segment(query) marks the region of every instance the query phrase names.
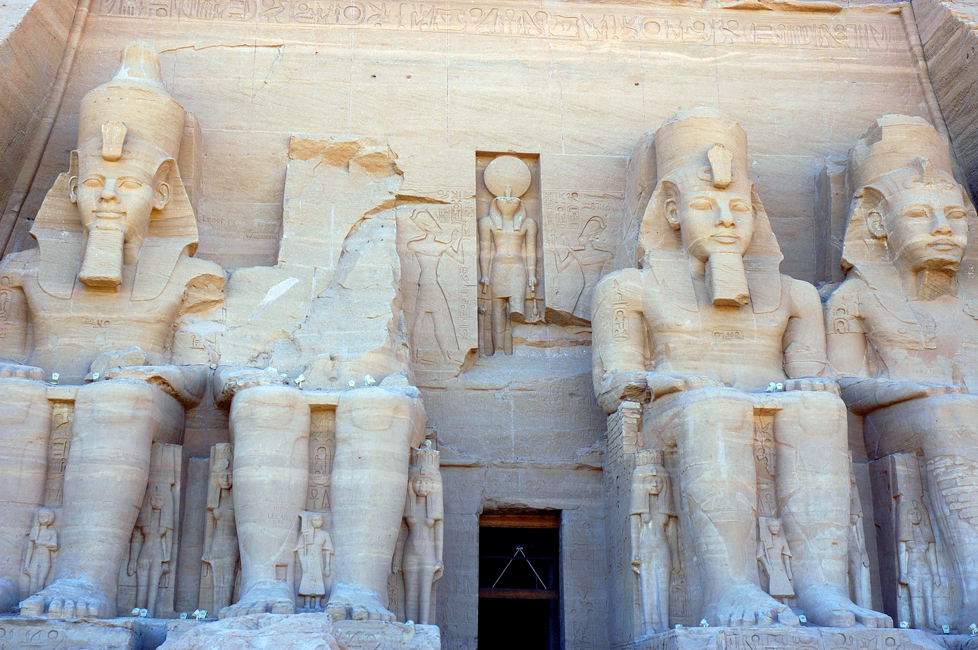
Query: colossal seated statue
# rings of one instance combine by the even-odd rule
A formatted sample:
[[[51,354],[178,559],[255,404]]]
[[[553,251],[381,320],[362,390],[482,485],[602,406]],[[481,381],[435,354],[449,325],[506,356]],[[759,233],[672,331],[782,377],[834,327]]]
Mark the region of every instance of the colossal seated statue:
[[[702,617],[711,625],[745,626],[800,623],[790,608],[761,589],[757,559],[758,517],[778,518],[784,525],[778,530],[791,554],[791,581],[797,607],[815,625],[889,627],[891,618],[855,605],[848,596],[847,577],[850,500],[845,406],[832,379],[822,377],[826,367],[824,328],[819,297],[812,285],[779,274],[781,254],[766,214],[748,177],[746,135],[739,125],[714,109],[698,108],[680,112],[664,123],[653,137],[657,182],[642,221],[639,235],[641,267],[613,273],[598,283],[593,300],[593,380],[599,402],[610,415],[624,402],[649,402],[642,415],[641,446],[673,458],[680,525],[693,548],[703,596]],[[772,439],[773,498],[760,500],[754,443],[762,427]]]
[[[965,191],[954,179],[947,141],[927,122],[917,117],[890,115],[879,118],[849,152],[847,183],[850,204],[842,258],[847,278],[831,295],[825,308],[829,360],[840,374],[843,398],[854,413],[864,416],[865,445],[871,460],[909,453],[912,463],[895,463],[923,474],[917,481],[925,495],[926,509],[906,489],[894,491],[894,536],[900,558],[893,561],[893,581],[905,585],[914,613],[908,617],[915,627],[939,627],[932,614],[930,588],[942,586],[933,555],[934,533],[925,514],[928,510],[950,554],[957,629],[965,632],[978,618],[978,410],[978,363],[978,287],[974,281],[977,254],[967,232],[976,225],[976,213]],[[927,580],[916,579],[912,551],[926,555]],[[883,496],[877,493],[877,509],[884,507]],[[925,608],[916,606],[919,599],[928,601]]]
[[[21,614],[62,618],[115,616],[117,580],[146,491],[152,442],[179,442],[183,434],[184,408],[199,402],[206,375],[198,368],[170,366],[170,346],[182,315],[220,303],[225,278],[219,265],[192,257],[198,241],[195,215],[177,167],[187,114],[162,86],[157,53],[144,42],[128,45],[116,78],[86,94],[81,103],[77,151],[71,153],[70,172],[61,175],[44,201],[31,231],[39,247],[7,256],[0,265],[0,387],[0,612],[20,602],[20,569],[34,512],[43,502],[51,414],[44,378],[58,378],[61,384],[76,385],[72,444],[65,469],[63,506],[59,514],[60,536],[52,584],[21,603]]]

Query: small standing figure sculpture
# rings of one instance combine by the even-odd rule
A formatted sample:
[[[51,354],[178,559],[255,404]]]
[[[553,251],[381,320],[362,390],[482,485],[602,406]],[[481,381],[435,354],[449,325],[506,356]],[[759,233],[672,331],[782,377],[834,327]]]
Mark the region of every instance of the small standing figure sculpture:
[[[401,568],[404,574],[405,594],[405,614],[407,619],[420,624],[429,624],[435,583],[443,576],[443,527],[444,513],[442,480],[439,468],[439,452],[432,448],[429,440],[423,447],[412,450],[412,465],[410,469],[404,519],[409,530],[403,546]]]
[[[768,594],[781,602],[796,596],[792,585],[791,551],[785,538],[781,534],[781,519],[776,517],[758,517],[760,538],[757,553],[757,558],[767,574],[769,579]]]
[[[639,596],[643,634],[652,634],[665,631],[669,625],[669,597],[672,574],[680,571],[678,548],[678,529],[670,479],[667,471],[662,465],[662,453],[657,451],[639,451],[636,457],[636,467],[633,474],[630,519],[632,550],[631,565],[639,580]]]
[[[935,539],[927,512],[917,500],[901,498],[898,503],[899,590],[901,594],[899,612],[901,619],[910,622],[913,627],[919,629],[936,629],[934,622],[934,586],[941,586],[941,579],[937,559]]]
[[[850,528],[848,541],[850,590],[853,600],[857,605],[868,609],[872,609],[871,573],[868,553],[866,547],[863,517],[863,512],[855,477],[852,468],[852,463],[850,457]]]
[[[325,579],[329,577],[331,572],[331,558],[334,553],[331,536],[324,528],[324,518],[322,514],[314,512],[301,512],[300,516],[301,520],[301,533],[294,550],[298,557],[302,573],[298,593],[303,600],[303,607],[308,610],[323,610],[323,600],[327,593]]]
[[[161,579],[169,570],[173,540],[174,517],[172,491],[160,488],[148,492],[138,518],[131,540],[129,559],[127,566],[127,575],[135,575],[137,579],[137,589],[136,608],[146,608],[154,617]]]
[[[58,549],[58,533],[52,526],[55,520],[54,511],[48,508],[39,508],[35,513],[33,525],[29,535],[23,570],[29,579],[29,595],[33,595],[43,589]]]
[[[531,186],[531,173],[526,163],[514,156],[504,155],[496,158],[485,168],[484,177],[486,187],[493,196],[488,215],[478,220],[480,303],[488,303],[492,345],[481,352],[488,356],[500,351],[508,355],[512,355],[512,322],[538,321],[540,314],[534,312],[529,320],[525,316],[526,302],[528,295],[536,312],[537,266],[537,222],[528,216],[521,198]]]
[[[209,579],[212,585],[213,600],[210,611],[217,612],[231,604],[239,555],[232,492],[231,443],[220,443],[212,449],[212,472],[208,495],[203,561],[204,565],[204,579]]]

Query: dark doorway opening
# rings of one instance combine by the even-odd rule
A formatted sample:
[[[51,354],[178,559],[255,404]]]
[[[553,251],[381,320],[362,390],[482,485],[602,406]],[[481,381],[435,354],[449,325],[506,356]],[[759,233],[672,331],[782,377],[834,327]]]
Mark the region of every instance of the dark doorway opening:
[[[517,513],[484,514],[480,517],[479,612],[479,650],[560,650],[559,511],[534,511]]]

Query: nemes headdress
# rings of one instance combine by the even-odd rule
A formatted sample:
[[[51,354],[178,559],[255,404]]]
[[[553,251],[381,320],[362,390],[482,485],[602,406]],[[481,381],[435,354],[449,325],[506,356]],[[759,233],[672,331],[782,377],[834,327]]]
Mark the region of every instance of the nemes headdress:
[[[40,252],[39,283],[46,292],[60,298],[70,298],[81,260],[85,233],[76,207],[69,199],[69,179],[77,176],[80,158],[97,155],[110,162],[119,161],[138,153],[156,161],[157,168],[169,161],[170,200],[163,209],[153,211],[146,240],[141,245],[132,300],[152,300],[163,291],[180,256],[194,254],[198,241],[198,231],[193,208],[176,164],[192,117],[168,93],[162,83],[158,53],[153,46],[144,42],[133,42],[126,47],[119,71],[113,79],[87,93],[81,101],[77,150],[72,153],[69,173],[61,174],[42,205],[30,234],[38,241]]]
[[[707,187],[725,189],[732,184],[745,182],[749,185],[755,214],[754,235],[744,257],[744,264],[754,313],[765,313],[777,309],[780,303],[781,288],[779,267],[782,255],[764,208],[747,176],[747,137],[740,125],[715,108],[699,107],[681,111],[666,120],[653,136],[656,166],[656,188],[649,201],[640,227],[638,253],[642,266],[658,271],[655,276],[667,285],[679,306],[690,311],[698,310],[691,279],[687,272],[680,233],[673,229],[667,220],[664,208],[667,184],[692,175]]]
[[[955,187],[957,183],[954,178],[948,141],[926,119],[902,115],[886,115],[877,119],[849,151],[847,170],[847,191],[851,198],[842,255],[842,265],[847,270],[855,266],[862,270],[871,265],[892,266],[884,243],[872,235],[865,218],[857,217],[861,204],[867,201],[874,202],[892,192],[915,187]],[[969,222],[969,242],[962,265],[968,264],[975,265],[978,257],[974,244],[976,223],[975,212],[968,199],[966,191],[962,191]]]

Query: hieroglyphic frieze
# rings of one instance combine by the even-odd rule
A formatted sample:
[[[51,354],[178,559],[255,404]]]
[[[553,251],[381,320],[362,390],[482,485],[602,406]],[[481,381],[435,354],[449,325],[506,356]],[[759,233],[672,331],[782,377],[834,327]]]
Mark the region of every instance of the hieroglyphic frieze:
[[[761,21],[732,12],[705,13],[698,17],[660,9],[653,13],[638,13],[628,6],[586,11],[570,6],[543,9],[539,4],[512,5],[393,2],[332,2],[328,0],[100,0],[97,9],[98,15],[171,20],[194,20],[282,24],[300,24],[445,33],[513,36],[593,42],[607,41],[805,48],[821,50],[886,51],[905,46],[905,37],[898,17],[885,17],[878,21],[848,21],[844,19],[779,16],[777,20]]]

